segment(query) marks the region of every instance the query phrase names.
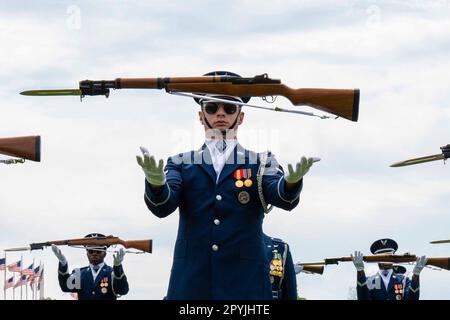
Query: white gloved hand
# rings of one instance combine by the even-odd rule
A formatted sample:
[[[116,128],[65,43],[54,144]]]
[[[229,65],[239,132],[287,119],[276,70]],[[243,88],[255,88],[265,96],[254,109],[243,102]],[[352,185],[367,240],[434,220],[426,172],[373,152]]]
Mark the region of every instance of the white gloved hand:
[[[300,274],[298,273],[302,272],[303,268],[303,265],[299,264],[301,263],[299,262],[295,264],[294,265],[295,274]]]
[[[9,164],[24,163],[25,161],[25,159],[3,159],[5,160],[0,160],[0,163]]]
[[[61,251],[56,245],[52,244],[51,247],[53,252],[59,261],[62,265],[66,265],[67,263],[67,261],[65,257],[62,253]]]
[[[293,166],[290,164],[288,164],[288,174],[285,178],[286,182],[293,184],[298,183],[302,178],[309,170],[310,168],[313,164],[313,162],[319,161],[321,159],[315,158],[310,158],[306,159],[306,157],[302,157],[300,162],[297,162],[295,171],[293,170]]]
[[[358,251],[355,251],[354,255],[350,255],[357,271],[364,271],[364,265],[363,256],[362,252]]]
[[[121,249],[113,255],[113,264],[114,266],[118,266],[122,264],[123,260],[124,260],[125,252],[123,248],[119,248]]]
[[[164,164],[162,158],[157,166],[154,156],[150,156],[150,155],[147,149],[143,147],[139,147],[143,155],[143,159],[141,156],[136,156],[138,164],[142,169],[145,173],[146,179],[151,185],[156,186],[163,186],[165,183],[165,175],[163,170]]]
[[[418,258],[416,263],[413,269],[413,274],[417,276],[419,276],[420,272],[422,271],[425,266],[427,262],[427,260],[426,256],[422,256]]]

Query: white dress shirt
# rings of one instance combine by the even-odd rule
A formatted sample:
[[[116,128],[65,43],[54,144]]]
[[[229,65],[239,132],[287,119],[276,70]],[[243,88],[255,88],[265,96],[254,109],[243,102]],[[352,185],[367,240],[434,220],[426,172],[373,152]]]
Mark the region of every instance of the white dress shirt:
[[[221,172],[228,158],[237,144],[237,139],[225,139],[226,145],[226,149],[222,152],[220,152],[216,145],[220,140],[214,139],[206,139],[205,143],[208,148],[210,153],[213,166],[216,173],[216,184],[218,180]]]
[[[388,288],[389,282],[393,271],[394,270],[390,269],[388,270],[379,270],[379,273],[385,285],[386,291]],[[385,271],[387,271],[386,274],[387,275],[384,275]]]
[[[95,283],[96,278],[103,267],[104,265],[104,263],[101,263],[95,266],[99,268],[98,269],[97,271],[94,271],[94,265],[90,264],[90,269]]]

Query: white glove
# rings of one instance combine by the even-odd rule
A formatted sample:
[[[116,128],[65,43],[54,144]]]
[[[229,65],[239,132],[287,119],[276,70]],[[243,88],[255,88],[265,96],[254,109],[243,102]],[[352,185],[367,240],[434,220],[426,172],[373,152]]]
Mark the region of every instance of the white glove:
[[[413,269],[413,274],[417,276],[419,276],[420,272],[422,271],[425,266],[427,262],[427,260],[426,256],[422,256],[418,258],[416,263]]]
[[[51,247],[53,252],[59,261],[62,265],[66,265],[67,263],[67,261],[65,257],[62,253],[61,251],[56,245],[52,244]]]
[[[119,248],[121,249],[113,255],[113,264],[114,266],[118,266],[122,264],[123,260],[124,260],[125,252],[123,248]]]
[[[294,265],[295,274],[300,274],[298,273],[302,272],[303,268],[303,264],[302,266],[299,262]]]
[[[165,175],[163,170],[164,164],[161,158],[157,167],[156,162],[154,156],[150,156],[150,155],[147,149],[143,147],[139,147],[144,157],[136,156],[138,164],[142,169],[145,173],[146,179],[151,185],[156,186],[163,186],[165,183]]]
[[[4,160],[0,160],[0,163],[9,164],[23,163],[26,161],[23,159],[6,159]]]
[[[286,182],[293,184],[298,183],[302,178],[309,170],[310,168],[313,164],[313,162],[319,161],[321,159],[315,158],[310,158],[306,159],[306,157],[302,157],[300,162],[297,162],[295,171],[293,170],[293,166],[290,164],[288,164],[288,174],[285,178]]]
[[[355,251],[354,256],[352,255],[350,255],[357,271],[364,271],[364,265],[363,256],[362,252],[358,251]]]

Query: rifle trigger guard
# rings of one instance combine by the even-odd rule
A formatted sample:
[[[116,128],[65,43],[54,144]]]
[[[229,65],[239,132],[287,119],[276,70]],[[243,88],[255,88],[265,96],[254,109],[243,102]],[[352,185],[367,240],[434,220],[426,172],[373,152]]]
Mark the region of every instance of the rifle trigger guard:
[[[263,95],[262,100],[268,103],[273,103],[275,102],[277,97],[272,95],[273,96],[264,96]],[[270,97],[270,100],[267,98]]]

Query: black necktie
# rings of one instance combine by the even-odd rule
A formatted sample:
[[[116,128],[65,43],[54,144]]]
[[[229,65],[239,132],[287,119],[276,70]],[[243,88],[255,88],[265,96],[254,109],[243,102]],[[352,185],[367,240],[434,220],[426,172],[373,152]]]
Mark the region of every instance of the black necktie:
[[[226,141],[224,140],[219,140],[216,144],[216,146],[220,153],[223,153],[226,149]]]
[[[92,267],[94,272],[97,272],[98,271],[100,267],[97,265],[93,265]]]

